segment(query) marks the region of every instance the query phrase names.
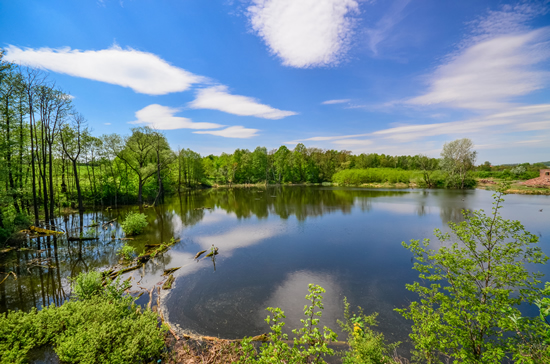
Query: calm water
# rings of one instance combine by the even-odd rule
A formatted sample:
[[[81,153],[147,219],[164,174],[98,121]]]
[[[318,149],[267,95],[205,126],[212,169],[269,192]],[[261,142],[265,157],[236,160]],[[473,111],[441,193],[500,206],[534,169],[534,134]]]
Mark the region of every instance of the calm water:
[[[265,189],[215,189],[189,192],[169,199],[161,206],[145,209],[150,224],[145,233],[129,243],[142,252],[145,244],[167,242],[172,237],[181,238],[180,242],[140,270],[132,272],[133,293],[137,294],[142,286],[148,290],[163,281],[162,273],[165,268],[179,267],[173,287],[163,299],[169,320],[187,332],[230,338],[256,335],[267,331],[265,307],[281,307],[286,313],[288,331],[299,324],[309,283],[315,283],[327,289],[322,323],[337,330],[336,320],[343,317],[343,298],[347,297],[352,307],[361,306],[366,313],[379,312],[379,328],[392,341],[407,341],[409,324],[392,310],[416,298],[405,289],[405,284],[413,282],[417,276],[412,269],[411,254],[400,245],[402,241],[432,237],[433,228],[445,228],[448,221],[461,222],[461,209],[491,209],[492,193],[484,190],[460,191],[438,190],[375,190],[323,187],[278,187]],[[11,309],[27,310],[50,303],[60,304],[70,293],[68,278],[80,272],[96,268],[104,269],[119,262],[116,252],[123,242],[111,239],[112,235],[123,236],[117,224],[94,232],[87,225],[123,216],[134,207],[84,214],[82,224],[78,215],[58,219],[58,225],[75,236],[82,233],[101,237],[98,241],[68,242],[65,236],[35,239],[27,243],[29,250],[0,255],[0,272],[14,271],[19,279],[10,278],[0,286],[0,311]],[[505,218],[520,219],[528,230],[539,236],[542,249],[550,255],[550,197],[509,195],[501,212]],[[204,258],[197,262],[192,259],[198,251],[209,249],[213,244],[220,249],[216,259]],[[145,305],[150,298],[146,294],[137,301]],[[549,266],[542,270],[550,276]]]

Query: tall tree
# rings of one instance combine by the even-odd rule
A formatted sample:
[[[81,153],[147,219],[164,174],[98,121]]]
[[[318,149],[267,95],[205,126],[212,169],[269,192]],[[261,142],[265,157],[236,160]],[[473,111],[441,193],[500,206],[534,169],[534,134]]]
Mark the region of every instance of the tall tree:
[[[83,211],[84,209],[80,184],[78,166],[78,162],[82,149],[82,140],[88,132],[86,126],[86,121],[81,114],[76,113],[72,115],[71,124],[64,124],[60,132],[62,146],[64,153],[71,162],[73,172],[73,176],[77,192],[78,208],[79,211]]]
[[[477,152],[473,150],[474,144],[468,137],[450,142],[444,144],[441,154],[442,159],[441,164],[442,168],[449,173],[449,182],[456,187],[464,189],[465,183],[468,172],[473,169],[477,156]]]

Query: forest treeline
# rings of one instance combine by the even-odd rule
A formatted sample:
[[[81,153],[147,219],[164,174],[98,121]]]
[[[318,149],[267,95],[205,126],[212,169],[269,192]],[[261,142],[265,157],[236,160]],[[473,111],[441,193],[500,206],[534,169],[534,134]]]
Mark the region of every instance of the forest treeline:
[[[259,146],[255,150],[237,149],[231,154],[203,156],[189,149],[172,150],[164,134],[149,127],[134,127],[127,136],[115,134],[95,136],[83,116],[72,106],[72,97],[61,89],[40,70],[20,67],[2,60],[0,52],[0,184],[0,236],[7,236],[19,226],[46,225],[65,208],[82,210],[87,207],[139,203],[157,204],[167,194],[203,185],[224,185],[266,183],[318,183],[334,181],[336,173],[353,173],[363,176],[377,174],[379,183],[387,176],[388,183],[394,177],[401,183],[414,178],[418,184],[428,187],[471,187],[475,157],[471,142],[466,139],[450,143],[449,157],[438,159],[425,156],[393,156],[375,153],[355,155],[348,151],[327,150],[307,147],[300,143],[292,150],[284,146],[271,150]],[[538,166],[525,165],[504,168],[511,176],[534,177],[538,176]],[[504,173],[486,163],[478,168],[488,173]],[[379,172],[360,172],[368,169],[380,169]]]

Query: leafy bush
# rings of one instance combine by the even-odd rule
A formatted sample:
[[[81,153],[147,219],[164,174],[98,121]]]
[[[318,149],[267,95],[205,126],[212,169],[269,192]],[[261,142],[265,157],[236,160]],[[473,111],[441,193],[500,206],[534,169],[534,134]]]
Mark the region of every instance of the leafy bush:
[[[89,299],[96,295],[100,294],[103,290],[102,280],[102,276],[101,272],[94,270],[86,273],[82,272],[75,277],[71,279],[74,297],[79,300],[84,300]]]
[[[122,223],[121,225],[122,229],[126,235],[137,235],[141,233],[145,228],[148,225],[145,214],[130,212]]]
[[[159,356],[164,347],[164,329],[157,329],[157,315],[150,311],[138,313],[134,305],[130,307],[124,300],[112,302],[100,295],[84,301],[69,301],[58,307],[52,305],[39,311],[34,308],[28,313],[18,311],[0,315],[0,363],[24,363],[28,352],[34,348],[49,344],[53,345],[55,351],[63,362],[76,363],[129,363]]]
[[[375,332],[371,327],[377,324],[376,319],[377,313],[366,316],[359,306],[359,314],[350,315],[349,304],[344,297],[345,314],[345,322],[338,320],[338,322],[344,332],[348,332],[348,344],[350,350],[343,353],[343,364],[389,364],[400,363],[399,359],[392,353],[400,344],[400,342],[390,344],[386,343],[385,339],[383,334]]]
[[[133,247],[127,244],[124,244],[117,252],[118,254],[123,256],[125,260],[131,260],[133,256],[136,252],[136,249]]]
[[[66,302],[58,307],[52,305],[39,311],[34,307],[29,313],[11,311],[0,315],[0,363],[25,363],[28,351],[44,345],[53,345],[54,350],[63,362],[74,363],[126,363],[148,361],[152,358],[158,358],[164,348],[164,335],[166,328],[158,328],[157,315],[149,310],[141,313],[133,302],[133,298],[122,294],[129,284],[121,284],[119,279],[115,282],[110,282],[103,288],[101,284],[101,273],[94,271],[84,274],[79,274],[73,281],[73,289],[78,300]]]
[[[269,316],[265,320],[270,326],[271,332],[267,335],[268,342],[264,343],[260,348],[258,354],[251,342],[252,338],[246,338],[241,341],[241,355],[239,363],[278,363],[326,363],[322,358],[326,355],[334,355],[334,350],[328,348],[327,343],[337,340],[337,334],[325,326],[322,333],[318,327],[319,319],[322,315],[323,304],[322,303],[322,295],[325,291],[322,287],[311,284],[309,286],[309,293],[306,298],[311,304],[304,307],[304,313],[307,319],[302,319],[303,328],[291,330],[296,336],[291,347],[287,342],[289,335],[281,333],[285,323],[281,320],[285,318],[284,312],[279,308],[267,308],[268,311],[272,313],[273,317]]]
[[[73,297],[77,300],[87,300],[100,295],[112,300],[119,300],[123,298],[124,291],[130,286],[129,282],[120,282],[120,278],[119,276],[115,282],[106,278],[104,279],[103,272],[93,270],[86,273],[82,272],[78,274],[75,278],[71,279],[73,291]]]
[[[534,329],[530,324],[519,328],[512,327],[510,317],[520,316],[519,306],[523,303],[533,303],[540,299],[542,293],[537,288],[541,274],[525,267],[525,263],[544,264],[548,259],[537,245],[538,237],[526,231],[519,221],[504,220],[499,213],[503,200],[502,196],[509,185],[503,185],[494,196],[495,201],[492,215],[485,215],[483,211],[463,212],[466,221],[457,224],[450,222],[449,226],[455,241],[451,242],[451,235],[436,229],[435,234],[441,243],[438,251],[429,249],[430,243],[429,238],[423,241],[413,240],[407,245],[404,241],[402,245],[414,253],[417,262],[414,267],[423,283],[408,284],[407,289],[418,294],[420,299],[404,309],[397,309],[404,317],[413,321],[411,338],[415,346],[415,358],[428,363],[440,363],[439,357],[444,356],[453,362],[482,363],[500,363],[509,354],[521,359],[520,363],[536,363],[521,355],[522,347],[518,342]]]

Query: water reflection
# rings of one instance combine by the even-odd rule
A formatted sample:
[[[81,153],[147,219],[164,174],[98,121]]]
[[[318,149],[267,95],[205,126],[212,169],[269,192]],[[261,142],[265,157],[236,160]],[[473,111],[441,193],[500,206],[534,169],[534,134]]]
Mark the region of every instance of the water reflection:
[[[47,304],[61,304],[70,294],[69,279],[82,271],[107,268],[120,262],[116,252],[125,242],[142,252],[147,244],[158,244],[176,238],[182,239],[166,252],[157,256],[140,269],[124,275],[132,278],[132,292],[137,294],[144,289],[150,291],[166,279],[162,274],[165,269],[179,267],[173,287],[164,299],[169,319],[188,331],[229,338],[260,334],[267,331],[265,307],[278,306],[286,311],[289,330],[301,317],[308,283],[319,284],[326,289],[323,323],[337,329],[336,319],[342,319],[342,298],[347,296],[352,306],[362,305],[367,313],[379,311],[380,329],[392,340],[407,341],[408,323],[395,314],[392,308],[404,306],[411,298],[403,286],[417,277],[411,270],[411,254],[401,247],[401,241],[431,237],[434,228],[444,228],[448,221],[459,222],[463,220],[462,209],[491,209],[491,193],[487,191],[399,190],[369,190],[357,188],[297,187],[275,187],[275,188],[217,189],[184,192],[153,208],[126,207],[65,216],[54,223],[69,234],[24,240],[19,249],[0,255],[0,272],[14,272],[18,279],[8,278],[0,287],[0,313],[10,309],[28,310]],[[522,220],[528,230],[540,236],[543,249],[548,251],[550,231],[550,198],[543,196],[508,196],[502,212],[505,218]],[[149,225],[145,233],[132,240],[122,241],[123,234],[119,225],[129,211],[141,211],[146,214]],[[213,245],[219,248],[219,256],[194,259],[197,252],[209,249]],[[68,241],[67,237],[97,237],[97,240]],[[146,305],[150,298],[145,294],[137,302]],[[116,218],[115,223],[103,224]]]

